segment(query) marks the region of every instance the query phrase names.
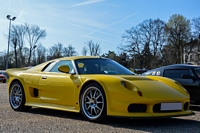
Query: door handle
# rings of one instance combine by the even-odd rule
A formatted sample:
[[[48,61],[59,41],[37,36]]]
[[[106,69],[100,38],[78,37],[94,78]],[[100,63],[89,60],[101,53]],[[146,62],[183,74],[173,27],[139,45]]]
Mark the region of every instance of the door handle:
[[[46,79],[48,77],[46,76],[42,76],[42,79]]]

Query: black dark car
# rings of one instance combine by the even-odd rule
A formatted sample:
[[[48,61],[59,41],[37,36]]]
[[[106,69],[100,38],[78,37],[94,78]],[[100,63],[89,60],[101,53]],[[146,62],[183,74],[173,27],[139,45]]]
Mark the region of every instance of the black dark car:
[[[177,81],[178,82],[184,86],[187,91],[188,91],[190,95],[191,103],[198,104],[200,104],[200,66],[196,65],[180,64],[175,64],[173,65],[165,66],[153,69],[146,72],[141,75],[151,75],[167,77]]]
[[[131,71],[139,75],[141,75],[143,73],[148,71],[148,69],[142,68],[129,68]]]

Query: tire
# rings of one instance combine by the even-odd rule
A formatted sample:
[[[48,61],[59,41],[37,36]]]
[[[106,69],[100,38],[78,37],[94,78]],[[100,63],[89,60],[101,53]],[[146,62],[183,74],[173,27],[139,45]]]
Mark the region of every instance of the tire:
[[[80,100],[80,105],[81,111],[84,117],[88,120],[92,122],[101,122],[105,120],[107,116],[106,101],[106,99],[104,91],[100,85],[96,83],[92,83],[88,85],[83,89]]]
[[[19,81],[17,81],[13,83],[10,88],[9,99],[10,104],[13,110],[18,111],[28,111],[33,107],[29,106],[25,106],[25,95],[23,87]]]

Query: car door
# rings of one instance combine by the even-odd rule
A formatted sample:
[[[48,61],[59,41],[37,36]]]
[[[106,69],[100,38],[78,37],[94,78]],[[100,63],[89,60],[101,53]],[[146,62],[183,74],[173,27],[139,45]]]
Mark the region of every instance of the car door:
[[[40,92],[40,97],[42,102],[55,104],[68,105],[75,105],[75,90],[76,88],[74,82],[76,80],[78,80],[78,78],[74,78],[70,73],[65,73],[59,72],[58,67],[62,65],[66,65],[70,66],[70,70],[74,69],[73,68],[72,62],[69,60],[64,60],[58,62],[53,66],[51,70],[47,71],[44,71],[42,74],[38,84],[38,88]],[[47,69],[49,69],[48,67]]]
[[[191,78],[186,78],[188,79],[182,78],[182,74],[191,75],[192,75],[192,71],[188,68],[189,69],[185,68],[187,69],[165,69],[164,74],[163,76],[166,77],[173,79],[179,82],[180,83],[184,86],[191,86],[195,85],[195,80],[194,80]]]

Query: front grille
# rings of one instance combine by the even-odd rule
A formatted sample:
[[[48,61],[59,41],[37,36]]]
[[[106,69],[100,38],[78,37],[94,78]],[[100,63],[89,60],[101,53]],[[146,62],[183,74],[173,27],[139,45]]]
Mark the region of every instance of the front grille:
[[[146,112],[147,108],[147,105],[145,104],[130,104],[128,107],[128,112]]]

